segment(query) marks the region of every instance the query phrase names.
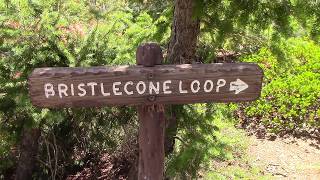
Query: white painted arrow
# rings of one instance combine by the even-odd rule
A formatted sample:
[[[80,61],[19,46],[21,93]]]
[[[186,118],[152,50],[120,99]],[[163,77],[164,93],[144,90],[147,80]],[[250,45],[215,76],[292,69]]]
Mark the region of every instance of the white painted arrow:
[[[228,90],[233,91],[235,91],[235,94],[239,94],[241,92],[245,90],[249,87],[248,84],[247,84],[241,80],[239,79],[238,79],[235,81],[230,83],[230,89]]]

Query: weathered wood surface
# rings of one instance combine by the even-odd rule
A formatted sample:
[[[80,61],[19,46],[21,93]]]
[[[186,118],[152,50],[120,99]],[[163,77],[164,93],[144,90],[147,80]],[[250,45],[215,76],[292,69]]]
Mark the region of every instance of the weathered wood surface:
[[[128,105],[151,104],[183,104],[201,102],[228,102],[251,101],[258,98],[261,90],[263,74],[262,70],[256,64],[242,63],[224,63],[220,64],[193,64],[171,65],[157,65],[153,67],[133,66],[100,67],[80,68],[36,68],[29,78],[29,92],[33,104],[39,107],[93,107],[109,105]],[[237,83],[243,81],[249,86],[237,94],[235,90]],[[157,94],[153,89],[150,94],[149,88],[150,82],[156,86],[159,81],[159,91]],[[210,90],[213,83],[212,92],[205,92],[204,83],[209,80],[213,82],[207,82],[206,90]],[[194,91],[198,89],[198,84],[200,83],[200,89],[195,93],[190,91],[192,82]],[[142,93],[146,84],[146,91],[140,95],[137,90],[137,85],[140,81],[138,88]],[[77,87],[82,84],[81,88],[85,89],[86,93],[83,97],[83,92]],[[217,88],[219,83],[221,84],[225,79],[225,85]],[[47,97],[45,91],[45,84],[52,84],[47,87]],[[59,83],[61,85],[60,92],[58,88]],[[92,85],[95,89],[92,93]],[[131,94],[125,93],[125,89]],[[162,88],[168,86],[166,90]],[[126,87],[123,86],[129,82]],[[102,92],[103,87],[104,96]],[[193,82],[198,80],[199,82]]]
[[[161,104],[154,104],[152,105],[139,105],[137,108],[137,112],[139,120],[139,155],[138,178],[140,180],[163,180],[164,170],[164,161],[165,157],[164,146],[165,121],[165,117],[164,106]],[[139,46],[136,53],[137,57],[137,64],[150,67],[156,64],[161,64],[163,60],[162,51],[159,45],[151,43],[147,43]]]
[[[160,104],[155,104],[157,105],[138,106],[137,113],[138,111],[139,125],[139,172],[138,179],[145,180],[143,179],[152,180],[162,180],[164,172],[164,161],[165,157],[164,148],[164,139],[165,119],[164,106]]]

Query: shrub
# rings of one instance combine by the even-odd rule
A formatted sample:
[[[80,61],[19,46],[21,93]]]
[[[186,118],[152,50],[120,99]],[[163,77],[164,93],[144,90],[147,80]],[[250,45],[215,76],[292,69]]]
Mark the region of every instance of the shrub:
[[[263,88],[261,98],[257,101],[245,107],[244,111],[247,118],[258,118],[262,123],[275,132],[286,131],[292,131],[301,129],[318,128],[320,127],[320,100],[320,46],[311,41],[303,39],[295,38],[278,44],[278,54],[267,48],[263,48],[256,54],[248,56],[242,58],[242,61],[259,63],[258,64],[263,68],[265,75]]]

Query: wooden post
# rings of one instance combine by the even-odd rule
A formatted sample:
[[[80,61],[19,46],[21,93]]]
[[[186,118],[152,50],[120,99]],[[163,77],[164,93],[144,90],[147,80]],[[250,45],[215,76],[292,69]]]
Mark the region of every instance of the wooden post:
[[[139,155],[138,178],[141,180],[162,180],[164,172],[164,130],[165,126],[164,109],[164,104],[183,104],[205,102],[239,102],[256,100],[260,95],[262,85],[263,73],[262,69],[256,64],[242,63],[198,64],[161,65],[163,59],[161,48],[156,43],[148,43],[138,47],[136,57],[138,66],[117,66],[101,67],[79,68],[56,67],[36,68],[28,78],[29,94],[31,98],[32,104],[38,107],[54,108],[69,107],[95,107],[121,105],[139,105],[137,109],[140,123],[139,132]],[[129,178],[136,179],[136,176]]]
[[[140,105],[137,109],[139,121],[139,161],[138,180],[162,180],[164,172],[164,135],[165,123],[164,106],[161,104],[153,104],[151,105]],[[163,59],[162,52],[160,46],[154,43],[148,43],[139,46],[136,54],[137,60],[137,64],[150,67],[156,65],[161,64]],[[151,103],[156,100],[156,96],[150,95],[147,100]],[[147,78],[151,80],[154,78],[153,74],[149,74]]]

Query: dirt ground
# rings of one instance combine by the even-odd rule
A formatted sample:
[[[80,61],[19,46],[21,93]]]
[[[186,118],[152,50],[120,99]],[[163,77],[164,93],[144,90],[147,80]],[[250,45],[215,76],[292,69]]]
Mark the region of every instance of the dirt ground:
[[[320,180],[320,145],[319,141],[307,139],[300,139],[292,137],[282,138],[276,138],[271,140],[265,139],[259,139],[255,136],[251,136],[250,145],[248,149],[248,154],[254,165],[262,169],[266,174],[270,174],[277,179],[285,179]]]

